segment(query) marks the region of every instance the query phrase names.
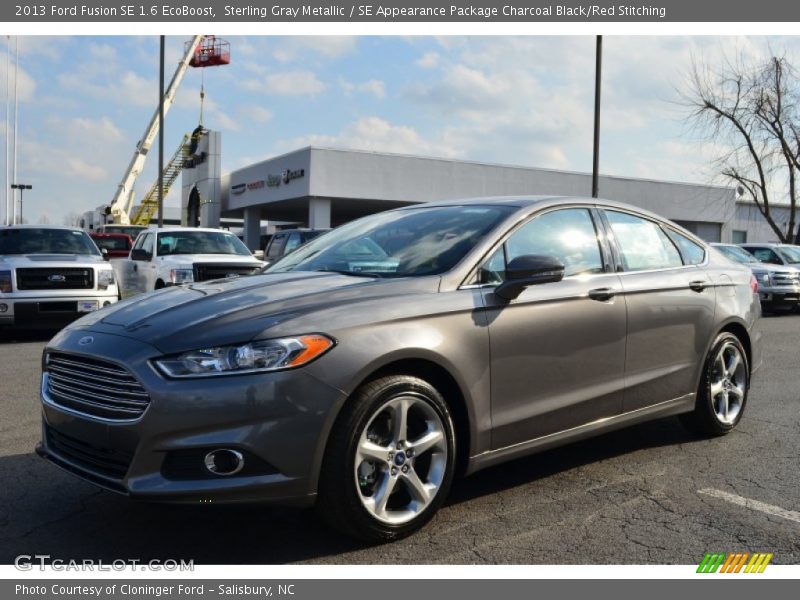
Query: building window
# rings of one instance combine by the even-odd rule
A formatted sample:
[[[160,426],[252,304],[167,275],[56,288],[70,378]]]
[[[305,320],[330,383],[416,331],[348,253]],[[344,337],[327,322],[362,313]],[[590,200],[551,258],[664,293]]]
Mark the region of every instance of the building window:
[[[743,230],[732,230],[732,243],[737,244],[747,243],[747,231]]]

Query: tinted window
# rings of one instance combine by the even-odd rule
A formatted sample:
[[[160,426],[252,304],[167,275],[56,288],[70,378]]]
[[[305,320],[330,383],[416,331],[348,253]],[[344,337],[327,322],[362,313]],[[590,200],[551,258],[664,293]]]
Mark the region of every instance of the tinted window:
[[[678,247],[683,258],[684,264],[694,265],[702,263],[705,257],[705,249],[701,246],[678,232],[670,230],[670,235]]]
[[[794,264],[800,263],[800,247],[792,246],[781,246],[778,251],[787,263]]]
[[[130,248],[129,238],[116,236],[111,237],[94,237],[93,239],[99,248],[111,251],[114,250],[129,250]]]
[[[99,255],[99,250],[86,232],[66,229],[26,228],[6,229],[0,230],[0,255],[43,254],[62,254]]]
[[[291,234],[290,234],[286,242],[283,253],[286,254],[293,251],[301,245],[302,241],[300,233],[296,232]]]
[[[287,238],[287,234],[275,234],[272,238],[267,254],[267,258],[271,258],[273,259],[282,256],[282,250]]]
[[[603,262],[596,231],[589,210],[575,208],[552,211],[536,217],[522,227],[510,237],[506,243],[506,258],[509,262],[515,258],[525,255],[538,255],[555,257],[565,265],[565,276],[583,273],[596,273],[603,272]]]
[[[743,249],[737,246],[726,245],[722,246],[716,246],[717,249],[731,259],[742,264],[751,264],[760,262],[755,257]]]
[[[748,251],[759,261],[772,264],[783,264],[783,262],[777,254],[771,248],[747,248]]]
[[[657,223],[641,217],[615,211],[605,211],[621,253],[622,262],[625,271],[635,271],[679,267],[683,265],[680,254],[675,246]]]

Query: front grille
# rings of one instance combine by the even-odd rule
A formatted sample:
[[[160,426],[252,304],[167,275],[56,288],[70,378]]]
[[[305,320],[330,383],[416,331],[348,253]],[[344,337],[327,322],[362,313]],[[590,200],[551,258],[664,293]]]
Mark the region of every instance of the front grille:
[[[800,274],[794,273],[772,273],[771,278],[774,286],[796,286],[800,285]]]
[[[85,290],[94,288],[94,271],[90,268],[21,268],[16,270],[17,290]]]
[[[194,281],[203,281],[226,278],[232,276],[252,275],[257,269],[257,267],[242,265],[229,265],[212,263],[208,264],[199,263],[194,265]]]
[[[84,441],[76,439],[59,432],[48,426],[45,431],[49,448],[52,452],[82,468],[106,477],[119,480],[123,478],[127,472],[133,457],[132,453],[95,446]]]
[[[47,375],[46,382],[46,393],[51,402],[62,407],[90,416],[111,420],[123,421],[137,419],[143,414],[149,404],[149,395],[135,378],[125,369],[115,364],[102,360],[75,355],[51,352],[47,356],[45,370]]]

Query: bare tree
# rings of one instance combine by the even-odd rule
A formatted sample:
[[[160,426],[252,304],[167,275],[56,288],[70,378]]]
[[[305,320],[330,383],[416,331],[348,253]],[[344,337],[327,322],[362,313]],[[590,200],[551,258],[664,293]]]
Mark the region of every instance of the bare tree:
[[[791,243],[800,243],[800,230],[797,226],[798,180],[800,173],[800,79],[797,71],[784,56],[773,55],[767,60],[750,64],[739,56],[734,60],[727,59],[720,68],[694,61],[690,79],[690,91],[683,95],[683,101],[691,110],[689,119],[696,132],[719,148],[717,163],[718,172],[723,178],[734,183],[743,195],[753,201],[761,214],[781,241]],[[789,220],[785,224],[778,221],[773,212],[775,206],[788,206]]]
[[[49,216],[45,213],[44,213],[40,215],[38,222],[38,224],[50,224],[50,220]]]
[[[64,216],[62,221],[63,225],[67,226],[74,227],[78,226],[81,218],[81,215],[75,212],[70,212]]]

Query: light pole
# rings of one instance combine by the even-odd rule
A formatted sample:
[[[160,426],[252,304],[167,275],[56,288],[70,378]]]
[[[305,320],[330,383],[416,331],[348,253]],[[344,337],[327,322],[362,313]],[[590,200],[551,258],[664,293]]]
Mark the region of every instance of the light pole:
[[[592,197],[597,199],[599,191],[599,161],[600,139],[600,115],[601,93],[602,42],[602,35],[596,36],[596,58],[595,81],[594,125],[593,161],[592,182]]]
[[[15,183],[10,186],[12,190],[20,190],[19,220],[19,223],[22,224],[23,220],[23,194],[24,190],[31,190],[33,185],[25,184],[17,184]]]

